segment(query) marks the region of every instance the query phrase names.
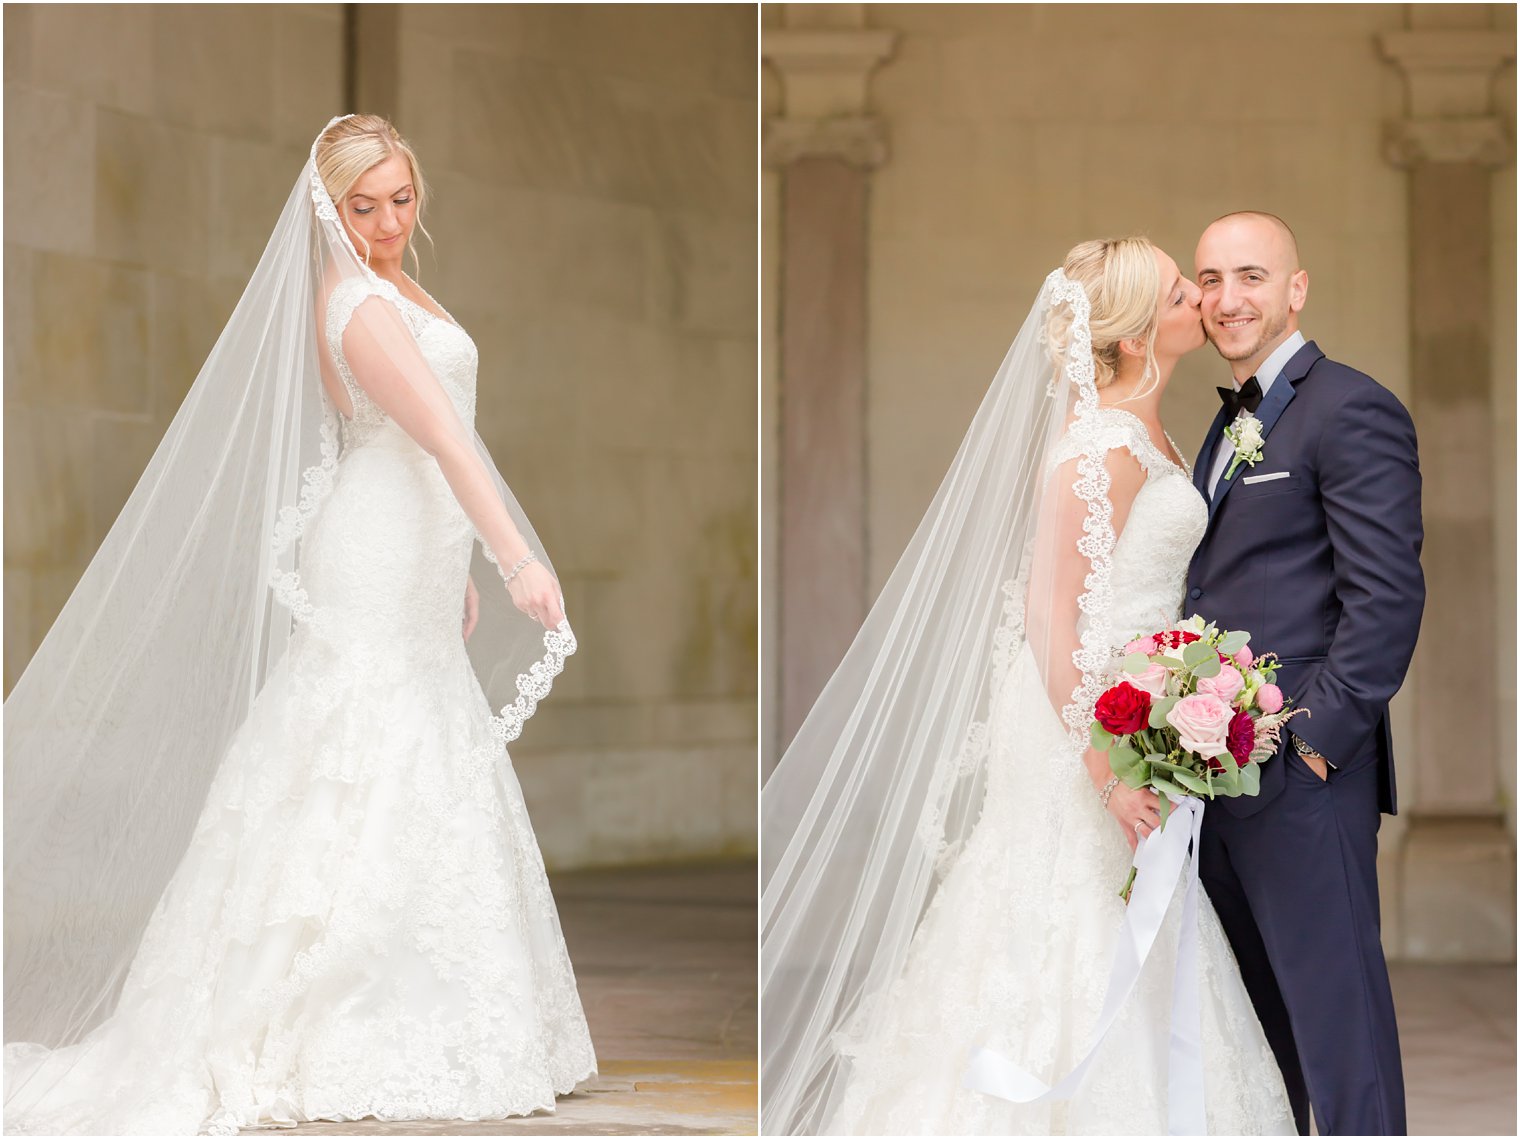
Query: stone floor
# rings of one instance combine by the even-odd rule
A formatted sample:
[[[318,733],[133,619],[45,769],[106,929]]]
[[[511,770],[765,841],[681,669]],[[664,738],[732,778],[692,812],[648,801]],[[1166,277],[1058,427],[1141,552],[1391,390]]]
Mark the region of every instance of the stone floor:
[[[599,1076],[573,1095],[560,1099],[555,1113],[479,1124],[454,1122],[387,1124],[369,1120],[348,1124],[308,1124],[292,1130],[300,1135],[754,1135],[757,1115],[757,914],[756,867],[751,863],[570,873],[553,877],[552,885],[598,1058]]]
[[[1396,965],[1391,969],[1405,1071],[1409,1135],[1516,1135],[1516,983],[1514,966]]]

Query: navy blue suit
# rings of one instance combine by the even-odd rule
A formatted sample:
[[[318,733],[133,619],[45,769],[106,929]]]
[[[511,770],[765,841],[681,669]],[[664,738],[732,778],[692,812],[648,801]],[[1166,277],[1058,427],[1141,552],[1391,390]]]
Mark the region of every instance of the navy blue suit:
[[[1277,652],[1283,663],[1277,680],[1284,693],[1313,715],[1293,718],[1288,729],[1335,766],[1323,782],[1295,751],[1290,738],[1262,768],[1259,797],[1215,800],[1206,811],[1200,856],[1201,877],[1235,951],[1245,983],[1285,1078],[1300,1133],[1307,1134],[1310,1103],[1322,1134],[1403,1134],[1406,1128],[1402,1074],[1391,992],[1380,941],[1376,856],[1380,813],[1395,813],[1396,797],[1388,703],[1403,681],[1416,642],[1423,605],[1421,487],[1414,425],[1399,400],[1369,377],[1329,359],[1310,341],[1285,365],[1256,412],[1266,435],[1262,459],[1218,484],[1206,533],[1191,563],[1185,607],[1226,628],[1251,631],[1253,650]],[[1226,420],[1221,409],[1195,464],[1195,483],[1203,494]]]

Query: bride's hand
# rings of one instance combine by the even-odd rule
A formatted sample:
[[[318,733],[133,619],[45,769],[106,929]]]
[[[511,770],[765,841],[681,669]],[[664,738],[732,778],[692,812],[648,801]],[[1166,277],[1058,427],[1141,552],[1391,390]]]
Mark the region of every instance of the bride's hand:
[[[1136,850],[1139,838],[1147,836],[1160,826],[1159,799],[1155,791],[1148,788],[1134,789],[1121,782],[1114,789],[1108,801],[1107,810],[1119,823],[1132,852]]]
[[[543,565],[537,562],[531,562],[521,570],[508,586],[508,591],[515,606],[548,629],[554,629],[564,618],[560,588],[556,579]]]
[[[467,576],[464,611],[462,626],[463,638],[467,643],[478,623],[479,611],[479,595],[472,578]]]

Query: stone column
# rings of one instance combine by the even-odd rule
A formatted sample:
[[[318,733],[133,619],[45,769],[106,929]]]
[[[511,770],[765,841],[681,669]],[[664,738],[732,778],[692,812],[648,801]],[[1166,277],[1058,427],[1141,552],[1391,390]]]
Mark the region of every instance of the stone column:
[[[1413,678],[1414,753],[1401,764],[1408,821],[1401,852],[1389,949],[1397,956],[1424,961],[1513,961],[1515,948],[1515,853],[1499,799],[1498,766],[1516,759],[1499,753],[1495,716],[1499,651],[1496,611],[1491,373],[1491,171],[1511,156],[1511,145],[1492,106],[1493,78],[1515,51],[1512,35],[1451,25],[1454,20],[1422,5],[1411,7],[1411,30],[1383,34],[1380,47],[1407,81],[1407,114],[1387,124],[1385,151],[1389,160],[1409,173],[1411,409],[1420,438],[1424,491],[1426,605]]]
[[[885,125],[866,111],[869,73],[891,55],[894,33],[865,29],[863,4],[787,5],[786,26],[763,33],[763,54],[783,80],[783,113],[765,124],[764,161],[781,171],[779,573],[780,747],[789,742],[854,636],[866,612],[865,394],[866,370],[867,208],[870,171],[886,159]]]
[[[400,107],[400,7],[395,5],[359,3],[344,5],[344,89],[350,104],[343,108],[343,113],[379,114],[395,123]],[[398,129],[407,129],[398,123]]]

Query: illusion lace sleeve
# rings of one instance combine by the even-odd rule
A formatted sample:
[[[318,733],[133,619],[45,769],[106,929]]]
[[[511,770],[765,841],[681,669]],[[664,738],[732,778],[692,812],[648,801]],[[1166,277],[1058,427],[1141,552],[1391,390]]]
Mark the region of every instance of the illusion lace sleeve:
[[[1030,573],[1026,623],[1029,646],[1040,667],[1052,705],[1070,731],[1074,747],[1083,748],[1090,710],[1108,680],[1112,667],[1113,635],[1107,617],[1114,584],[1111,580],[1112,553],[1134,502],[1147,477],[1145,465],[1125,433],[1104,430],[1058,452],[1058,462],[1047,483]]]
[[[478,449],[473,433],[465,426],[449,396],[431,370],[394,304],[373,293],[354,305],[341,334],[341,350],[356,385],[416,443],[433,456],[459,504],[476,529],[490,557],[500,569],[513,565],[531,551],[501,497],[491,470]]]

